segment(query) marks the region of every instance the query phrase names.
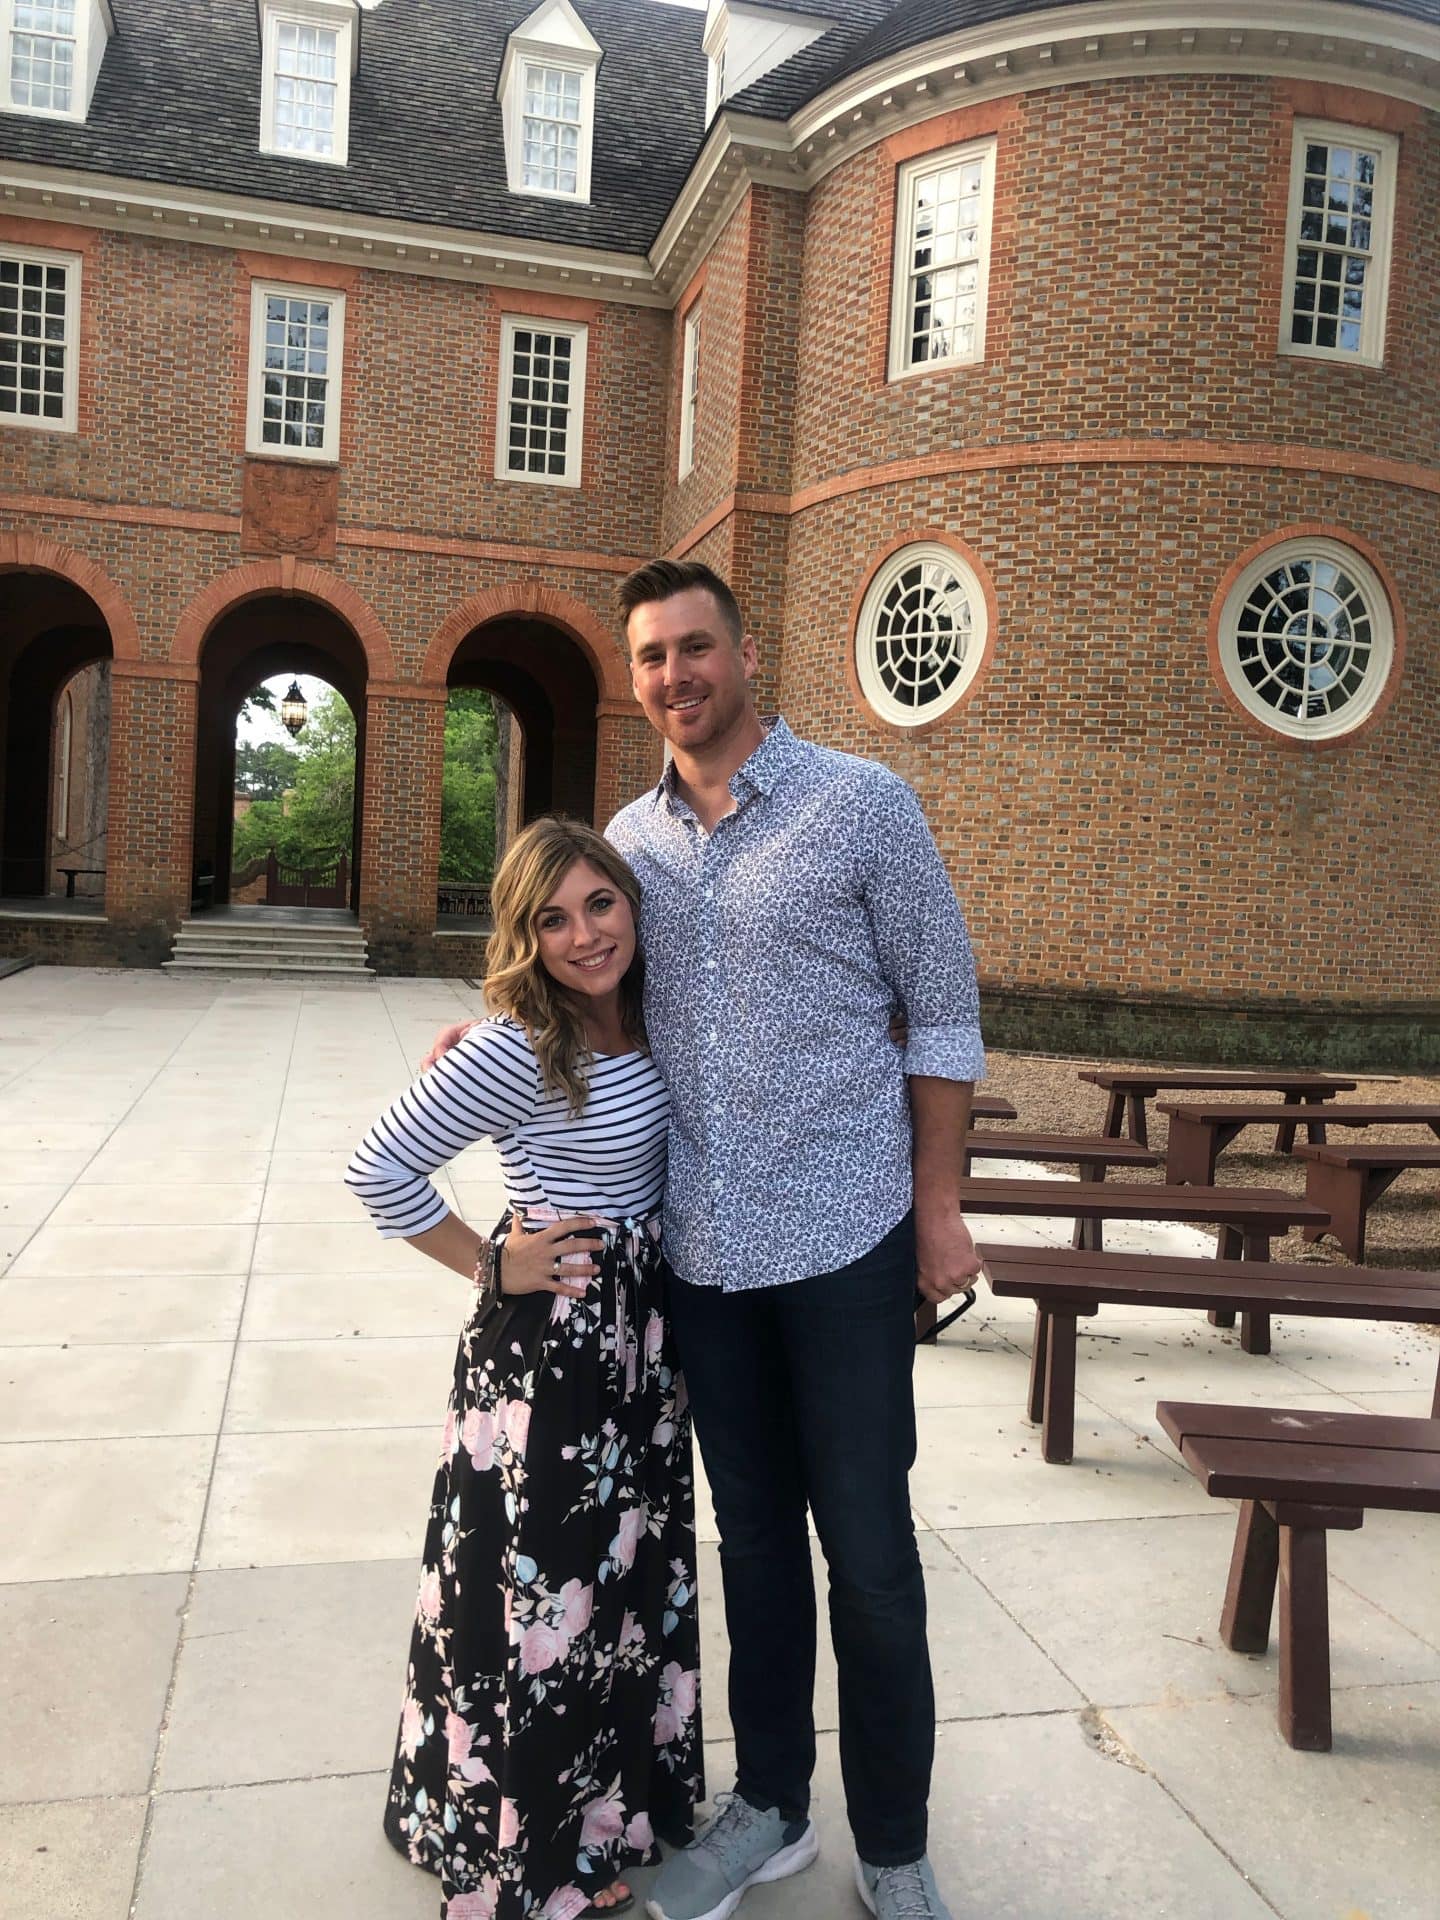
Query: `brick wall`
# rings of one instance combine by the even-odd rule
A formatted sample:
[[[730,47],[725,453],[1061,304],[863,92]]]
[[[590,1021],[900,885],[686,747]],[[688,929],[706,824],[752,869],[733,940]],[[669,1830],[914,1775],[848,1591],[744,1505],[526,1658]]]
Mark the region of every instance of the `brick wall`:
[[[595,810],[601,820],[656,778],[661,754],[631,701],[612,616],[617,578],[655,548],[705,559],[733,581],[761,647],[760,695],[815,738],[886,760],[917,784],[973,921],[985,979],[1008,1001],[1357,1007],[1440,1002],[1440,859],[1428,826],[1440,765],[1433,715],[1440,689],[1440,122],[1413,107],[1332,85],[1213,75],[1071,84],[971,106],[880,138],[804,193],[754,186],[724,223],[672,314],[333,267],[347,300],[344,424],[334,561],[263,566],[272,591],[310,591],[352,623],[372,662],[361,908],[381,965],[458,972],[479,968],[478,942],[432,938],[442,690],[450,657],[477,622],[507,613],[550,620],[572,637],[599,689]],[[133,630],[115,674],[109,920],[158,944],[189,898],[190,779],[204,626],[242,590],[243,390],[250,284],[276,263],[157,238],[71,231],[87,262],[80,435],[0,433],[0,564],[8,529],[39,530],[103,574]],[[1286,527],[1323,528],[1372,554],[1394,593],[1405,639],[1394,697],[1355,738],[1319,748],[1282,741],[1236,711],[1210,665],[1213,602],[1237,559]],[[1401,149],[1385,368],[1360,369],[1277,354],[1291,132],[1296,114],[1392,131]],[[886,379],[896,170],[914,155],[991,135],[998,141],[986,353],[982,365]],[[859,695],[852,660],[857,601],[879,560],[909,536],[945,539],[970,557],[992,605],[991,651],[965,700],[934,725],[907,733],[881,724]],[[590,326],[583,486],[567,491],[494,479],[499,317],[509,310]],[[694,471],[677,478],[683,318],[705,316]],[[302,284],[321,271],[297,262],[276,276]]]

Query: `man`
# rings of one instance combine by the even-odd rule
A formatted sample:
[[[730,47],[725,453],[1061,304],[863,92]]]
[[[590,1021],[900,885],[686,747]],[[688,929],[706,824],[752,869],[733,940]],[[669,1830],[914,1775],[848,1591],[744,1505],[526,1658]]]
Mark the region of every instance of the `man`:
[[[641,879],[648,1037],[673,1101],[664,1233],[674,1326],[717,1518],[730,1648],[729,1700],[737,1754],[737,1789],[691,1846],[669,1858],[646,1904],[654,1920],[729,1920],[748,1886],[801,1871],[819,1851],[807,1806],[816,1750],[813,1714],[816,1614],[806,1516],[811,1511],[828,1568],[831,1628],[839,1675],[841,1761],[861,1899],[882,1920],[949,1920],[926,1856],[926,1809],[935,1733],[923,1580],[907,1493],[915,1451],[913,1291],[939,1303],[964,1289],[979,1267],[958,1200],[973,1081],[984,1073],[974,966],[962,914],[913,792],[884,767],[799,741],[779,719],[766,728],[752,703],[757,654],[728,585],[704,565],[659,560],[630,575],[620,588],[634,690],[647,717],[672,748],[665,777],[606,829]],[[889,1031],[897,1007],[908,1027],[903,1049]]]

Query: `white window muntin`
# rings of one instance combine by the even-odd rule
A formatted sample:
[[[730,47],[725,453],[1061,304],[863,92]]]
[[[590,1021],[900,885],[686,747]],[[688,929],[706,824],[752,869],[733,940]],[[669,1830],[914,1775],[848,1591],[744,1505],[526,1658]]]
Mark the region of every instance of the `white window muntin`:
[[[266,8],[262,52],[261,151],[339,165],[347,164],[353,26],[346,17],[321,17],[302,9]]]
[[[339,458],[339,446],[345,295],[334,291],[258,282],[253,286],[247,437],[247,451],[256,454],[334,462]]]
[[[78,0],[11,0],[7,55],[9,103],[24,111],[70,117],[75,115],[79,45]]]
[[[928,541],[903,548],[881,566],[864,595],[855,636],[855,662],[862,693],[880,718],[893,725],[912,727],[927,724],[955,706],[973,682],[985,650],[989,615],[983,590],[974,570],[951,549]]]
[[[587,97],[593,77],[592,70],[557,60],[525,60],[523,64],[520,133],[520,187],[525,191],[569,199],[589,199],[589,144],[586,137]]]
[[[694,464],[695,440],[700,384],[700,370],[702,339],[702,312],[698,305],[685,321],[682,370],[680,440],[678,475],[682,479],[690,473]]]
[[[0,245],[0,425],[74,432],[77,424],[78,327],[81,293],[81,262],[79,256],[31,248],[16,248]]]
[[[1282,353],[1375,366],[1383,364],[1398,144],[1396,137],[1326,122],[1296,121],[1293,140],[1279,346]]]
[[[1354,550],[1330,539],[1305,536],[1275,544],[1246,567],[1227,596],[1220,618],[1219,653],[1224,678],[1248,712],[1277,734],[1306,741],[1332,740],[1357,728],[1374,709],[1390,676],[1394,654],[1393,618],[1386,593],[1373,568]]]
[[[498,415],[496,474],[498,478],[565,487],[578,487],[581,477],[588,329],[584,324],[555,322],[541,317],[502,316],[502,387]]]
[[[892,380],[942,367],[976,363],[983,359],[996,147],[994,140],[921,157],[900,168],[898,177],[889,374]]]

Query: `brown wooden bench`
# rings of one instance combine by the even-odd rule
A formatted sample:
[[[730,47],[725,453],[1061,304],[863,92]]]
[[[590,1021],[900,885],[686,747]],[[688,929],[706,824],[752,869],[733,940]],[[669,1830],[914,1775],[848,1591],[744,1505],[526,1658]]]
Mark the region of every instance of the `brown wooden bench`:
[[[1311,1145],[1327,1144],[1326,1126],[1350,1129],[1405,1125],[1429,1126],[1440,1138],[1440,1105],[1328,1103],[1323,1106],[1324,1119],[1316,1119],[1314,1105],[1287,1103],[1188,1103],[1160,1100],[1156,1109],[1169,1117],[1169,1128],[1165,1166],[1167,1182],[1213,1184],[1218,1155],[1247,1127],[1259,1124],[1307,1126]]]
[[[1018,1117],[1013,1104],[1002,1096],[977,1093],[972,1096],[971,1111],[972,1124],[976,1119],[1012,1121]]]
[[[1266,1652],[1279,1577],[1279,1729],[1292,1748],[1328,1752],[1332,1744],[1326,1532],[1360,1528],[1366,1508],[1440,1513],[1440,1421],[1365,1414],[1160,1402],[1156,1417],[1209,1494],[1242,1501],[1220,1624],[1223,1642],[1238,1653]]]
[[[1058,1180],[965,1179],[960,1182],[961,1214],[1006,1214],[1030,1217],[1070,1217],[1081,1225],[1083,1246],[1103,1251],[1103,1224],[1106,1219],[1213,1225],[1219,1228],[1218,1256],[1268,1261],[1270,1238],[1295,1226],[1325,1225],[1325,1216],[1309,1202],[1275,1189],[1215,1188]],[[940,1324],[934,1303],[920,1302],[915,1315],[916,1341],[930,1341],[973,1302],[973,1293]],[[1216,1324],[1230,1324],[1232,1319],[1211,1315]]]
[[[1082,1180],[1102,1181],[1109,1167],[1157,1168],[1164,1157],[1157,1151],[1132,1141],[1111,1139],[1100,1136],[1046,1135],[985,1129],[973,1130],[966,1136],[963,1173],[969,1178],[974,1157],[1080,1166]]]
[[[1270,1315],[1344,1318],[1407,1324],[1440,1323],[1440,1273],[1379,1271],[1139,1254],[1105,1254],[984,1244],[979,1248],[989,1286],[997,1297],[1033,1298],[1037,1306],[1028,1402],[1029,1418],[1042,1424],[1042,1458],[1062,1465],[1073,1458],[1077,1317],[1097,1314],[1103,1304],[1207,1310],[1241,1315],[1241,1348],[1254,1354],[1270,1351]],[[1437,1374],[1434,1411],[1440,1417],[1440,1378]]]
[[[1403,1172],[1413,1168],[1440,1169],[1440,1142],[1420,1144],[1301,1145],[1295,1152],[1307,1161],[1307,1196],[1331,1215],[1329,1225],[1312,1224],[1305,1227],[1306,1240],[1318,1240],[1324,1232],[1332,1232],[1347,1256],[1358,1263],[1364,1259],[1368,1209]]]
[[[1301,1105],[1323,1104],[1338,1093],[1354,1091],[1358,1082],[1327,1074],[1301,1071],[1096,1069],[1080,1071],[1080,1080],[1102,1087],[1109,1093],[1103,1132],[1120,1138],[1128,1115],[1130,1137],[1148,1145],[1145,1102],[1162,1091],[1270,1091]],[[1294,1123],[1283,1122],[1277,1130],[1277,1151],[1289,1151],[1295,1141]]]

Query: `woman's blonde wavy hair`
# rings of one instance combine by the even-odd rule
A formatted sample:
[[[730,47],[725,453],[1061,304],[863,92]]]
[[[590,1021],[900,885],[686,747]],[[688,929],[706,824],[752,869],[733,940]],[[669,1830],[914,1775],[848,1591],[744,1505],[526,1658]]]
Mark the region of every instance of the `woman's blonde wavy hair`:
[[[505,854],[492,884],[494,929],[486,948],[485,999],[494,1012],[507,1014],[525,1025],[535,1051],[546,1090],[564,1092],[573,1115],[582,1112],[588,1092],[588,1067],[592,1055],[585,1031],[581,1001],[567,993],[548,973],[540,956],[538,923],[541,912],[577,859],[589,862],[628,900],[638,925],[640,889],[632,869],[601,835],[580,822],[547,816],[533,822],[518,835]],[[642,1047],[645,1043],[642,1006],[643,966],[638,946],[635,958],[620,984],[620,1013],[626,1033]]]

